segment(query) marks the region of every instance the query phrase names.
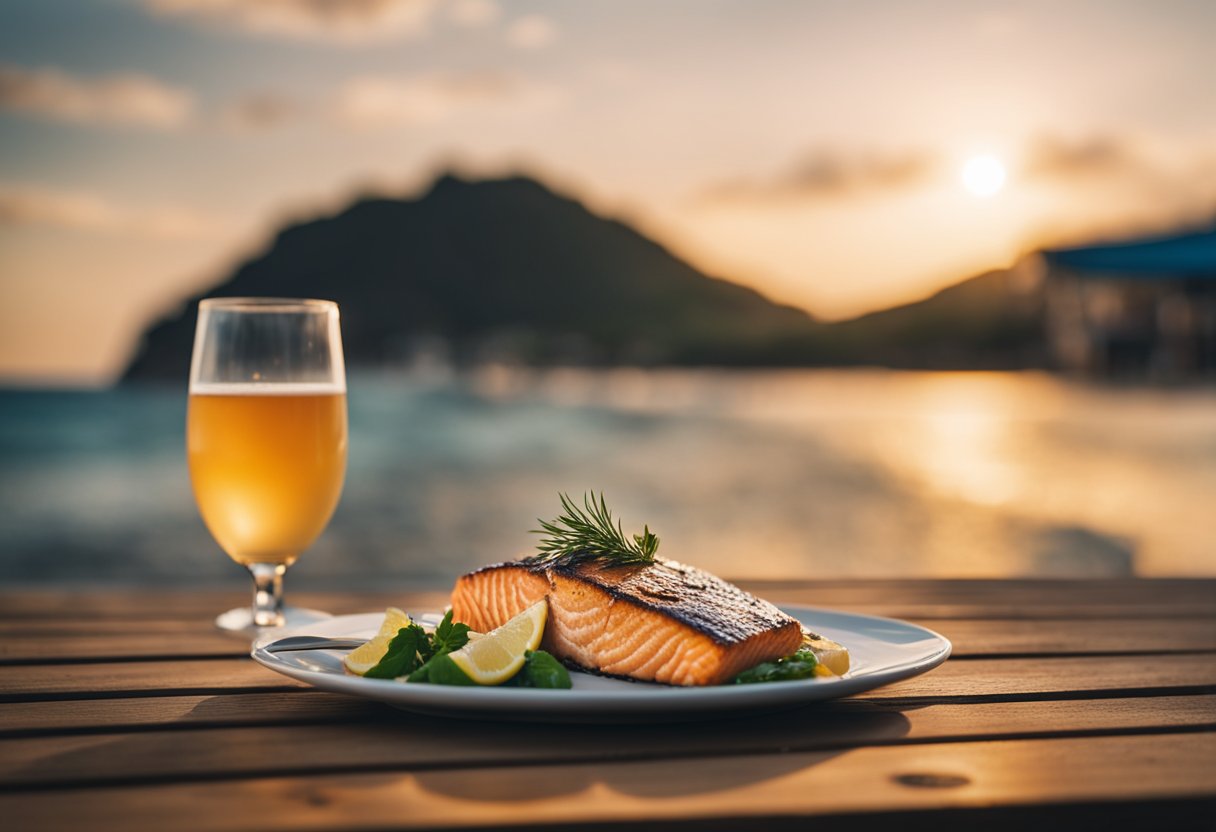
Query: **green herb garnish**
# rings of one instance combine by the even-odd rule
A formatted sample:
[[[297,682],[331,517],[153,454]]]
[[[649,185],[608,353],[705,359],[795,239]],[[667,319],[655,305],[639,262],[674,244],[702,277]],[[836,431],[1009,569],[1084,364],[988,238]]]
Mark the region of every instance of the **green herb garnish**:
[[[538,544],[539,553],[532,558],[533,563],[549,565],[597,561],[611,565],[648,565],[653,563],[660,539],[645,526],[643,533],[626,537],[621,523],[614,520],[602,494],[597,496],[593,491],[584,495],[584,505],[581,509],[565,494],[559,494],[564,512],[551,522],[539,520],[542,528],[532,532],[545,535]]]
[[[409,677],[409,682],[425,682],[433,684],[455,686],[477,686],[475,682],[458,667],[449,655],[445,653],[434,657],[425,665]],[[416,678],[414,677],[425,671],[425,678]]]
[[[543,689],[570,689],[572,685],[569,672],[555,657],[543,650],[527,651],[524,667],[505,684],[509,686]]]
[[[470,628],[466,623],[453,623],[451,609],[449,609],[440,623],[436,628],[431,639],[431,655],[426,658],[436,655],[450,653],[462,648],[468,643]]]
[[[363,676],[372,678],[391,679],[413,672],[420,662],[420,652],[429,648],[427,633],[418,624],[411,624],[407,627],[401,628],[390,643],[386,652],[379,662],[367,671]]]
[[[819,662],[814,653],[808,649],[802,649],[791,655],[769,662],[763,662],[737,675],[733,680],[733,684],[745,684],[802,679],[812,677]]]
[[[408,682],[464,686],[476,685],[452,660],[449,654],[463,648],[469,641],[470,627],[463,623],[454,623],[450,608],[433,633],[429,634],[416,624],[400,629],[390,644],[385,656],[365,676],[375,678],[399,678],[408,674]],[[568,689],[572,686],[568,671],[549,653],[540,650],[526,652],[524,666],[506,684],[520,687]]]
[[[462,623],[452,623],[452,610],[449,609],[435,630],[419,649],[422,664],[411,672],[408,678],[409,682],[420,682],[433,681],[431,672],[437,664],[436,660],[464,647],[468,641],[469,625]]]

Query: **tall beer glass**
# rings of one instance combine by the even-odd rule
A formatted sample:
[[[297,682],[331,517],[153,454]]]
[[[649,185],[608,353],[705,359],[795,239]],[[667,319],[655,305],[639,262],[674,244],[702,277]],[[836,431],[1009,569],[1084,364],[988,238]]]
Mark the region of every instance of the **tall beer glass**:
[[[217,626],[230,630],[308,623],[326,614],[283,606],[282,579],[286,570],[324,530],[338,502],[344,480],[348,441],[345,373],[337,305],[330,301],[268,298],[205,299],[200,303],[190,375],[186,446],[194,495],[206,526],[227,555],[250,571],[254,582],[254,605],[219,615]]]

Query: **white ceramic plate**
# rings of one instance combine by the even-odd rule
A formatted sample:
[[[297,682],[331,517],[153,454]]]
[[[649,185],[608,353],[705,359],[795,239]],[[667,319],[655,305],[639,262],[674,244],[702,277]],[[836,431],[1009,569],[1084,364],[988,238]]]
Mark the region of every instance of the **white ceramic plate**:
[[[443,715],[543,721],[615,721],[635,719],[693,719],[756,709],[789,706],[851,695],[926,672],[945,661],[951,651],[950,641],[933,631],[898,620],[805,607],[783,606],[784,610],[811,630],[848,647],[852,667],[844,677],[696,688],[684,688],[631,682],[572,672],[572,690],[481,687],[456,687],[361,678],[345,673],[341,661],[343,653],[333,650],[268,653],[261,646],[290,635],[312,635],[330,638],[372,638],[382,622],[383,613],[338,616],[297,630],[276,630],[255,641],[250,655],[264,667],[324,690],[363,697],[413,711]],[[433,622],[438,616],[427,615],[414,618]]]

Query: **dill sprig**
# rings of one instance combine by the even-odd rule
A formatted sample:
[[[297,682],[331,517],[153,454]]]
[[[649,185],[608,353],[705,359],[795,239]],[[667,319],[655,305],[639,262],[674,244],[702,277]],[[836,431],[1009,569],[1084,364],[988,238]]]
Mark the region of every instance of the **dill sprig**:
[[[533,564],[571,564],[588,561],[598,561],[611,565],[647,565],[653,563],[660,539],[645,526],[642,534],[626,537],[620,522],[615,522],[602,493],[597,496],[594,491],[584,495],[583,508],[578,507],[567,494],[558,494],[564,511],[555,520],[548,522],[537,519],[542,528],[532,532],[545,535],[538,543],[539,554],[532,558]]]

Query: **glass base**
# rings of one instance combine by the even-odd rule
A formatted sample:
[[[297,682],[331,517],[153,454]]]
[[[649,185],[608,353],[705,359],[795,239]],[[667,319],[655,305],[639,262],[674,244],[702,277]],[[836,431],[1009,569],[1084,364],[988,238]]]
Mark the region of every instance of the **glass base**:
[[[221,614],[214,620],[218,629],[236,634],[246,635],[251,638],[272,628],[255,626],[253,619],[252,607],[246,606],[233,609]],[[279,626],[290,628],[306,625],[331,618],[332,614],[321,611],[284,605],[282,609],[283,622]]]

